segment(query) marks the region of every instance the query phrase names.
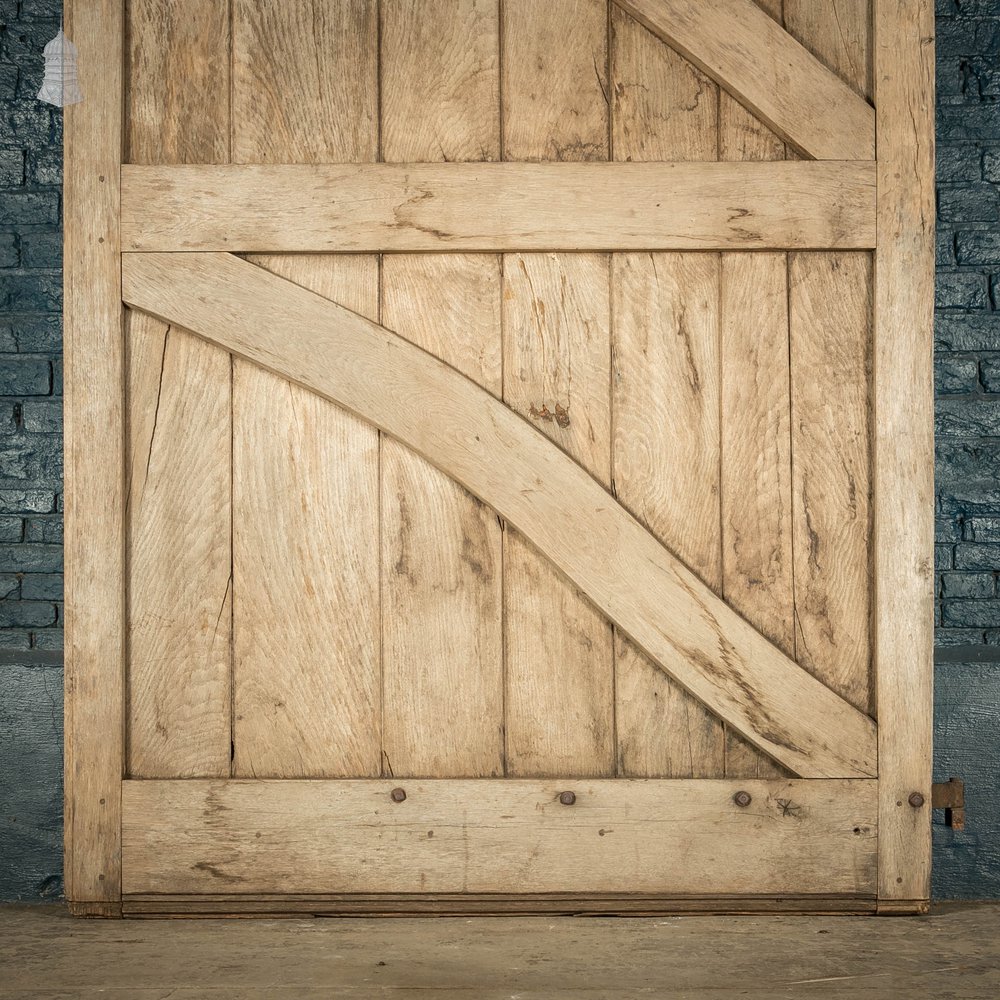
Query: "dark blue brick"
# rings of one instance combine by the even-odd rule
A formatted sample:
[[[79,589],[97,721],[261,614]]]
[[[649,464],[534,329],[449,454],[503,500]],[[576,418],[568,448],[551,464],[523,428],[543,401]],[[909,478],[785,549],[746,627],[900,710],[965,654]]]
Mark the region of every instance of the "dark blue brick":
[[[55,495],[51,490],[37,489],[14,490],[6,489],[0,491],[0,512],[7,513],[48,513],[54,510],[55,503]]]
[[[58,602],[63,600],[63,579],[61,575],[55,574],[26,574],[21,580],[21,596],[23,600],[46,601]]]
[[[19,266],[20,262],[20,255],[19,242],[17,238],[14,234],[0,234],[0,268],[15,268]]]
[[[995,265],[1000,264],[1000,231],[974,231],[957,233],[955,237],[955,256],[959,265]]]
[[[0,188],[13,188],[23,185],[25,177],[25,156],[22,150],[0,150]],[[0,194],[0,198],[6,198],[7,194]]]
[[[942,594],[945,600],[952,599],[990,599],[995,597],[996,593],[995,578],[992,572],[981,572],[969,573],[950,572],[942,574]],[[22,586],[22,592],[25,598],[29,597],[26,586],[29,577],[25,577]]]
[[[32,184],[47,186],[56,186],[62,184],[62,156],[60,150],[58,148],[38,151],[28,155],[28,178]]]
[[[24,541],[31,542],[56,543],[62,544],[64,535],[62,520],[57,517],[52,518],[32,518],[23,523]]]
[[[954,547],[950,545],[935,545],[935,568],[938,572],[952,568],[954,561]]]
[[[22,423],[25,430],[31,433],[54,433],[62,430],[63,422],[63,410],[61,402],[46,400],[31,400],[25,402],[22,407],[21,414]]]
[[[995,141],[1000,134],[1000,105],[996,104],[969,105],[944,106],[938,107],[937,120],[937,134],[943,143],[966,141]]]
[[[980,147],[969,145],[940,145],[937,151],[937,179],[939,184],[968,184],[977,182],[982,178],[985,161]],[[1000,162],[995,167],[1000,173]]]
[[[45,630],[34,632],[32,637],[33,641],[32,644],[35,649],[43,650],[60,651],[64,650],[64,633],[62,628],[47,628]]]
[[[62,571],[62,547],[55,545],[31,544],[22,543],[11,545],[0,545],[0,572],[43,573],[58,573]]]
[[[938,215],[941,220],[957,222],[993,222],[1000,219],[1000,192],[995,186],[987,184],[978,184],[961,187],[943,187],[939,189],[938,206]]]
[[[0,516],[0,542],[7,543],[21,541],[24,534],[24,523],[21,518],[12,516]]]
[[[982,542],[995,542],[1000,543],[1000,516],[993,517],[972,517],[963,523],[963,535],[966,540]]]
[[[984,630],[973,628],[958,628],[938,627],[935,632],[934,644],[936,648],[945,648],[972,645],[982,645],[984,641]]]
[[[951,626],[985,628],[1000,626],[1000,600],[979,600],[977,601],[945,601],[942,605],[942,624],[947,627]]]
[[[984,391],[991,393],[1000,393],[1000,356],[992,356],[983,358],[980,364],[981,374],[981,379]]]
[[[968,394],[977,390],[979,381],[979,365],[976,359],[943,355],[935,357],[935,392],[940,395]]]
[[[7,358],[0,367],[0,396],[15,396],[48,395],[51,384],[51,375],[50,364],[47,360],[30,358]]]
[[[11,310],[21,312],[56,312],[61,308],[62,296],[62,276],[60,272],[21,271],[16,273],[8,272],[0,274],[0,301],[5,297],[10,304]]]
[[[982,399],[971,402],[964,400],[943,399],[938,401],[935,408],[936,416],[936,432],[939,439],[948,438],[979,437],[1000,437],[1000,400],[990,400]]]
[[[4,102],[0,107],[0,125],[6,123],[7,140],[13,144],[29,146],[43,146],[55,141],[56,133],[49,106],[40,102],[31,102],[23,100],[15,102]]]
[[[62,248],[63,244],[61,231],[24,233],[20,238],[20,252],[22,267],[27,268],[54,269],[62,268]]]
[[[26,354],[46,354],[57,353],[61,350],[62,340],[62,321],[60,315],[34,315],[32,316],[11,316],[9,329],[19,352]]]
[[[26,630],[17,630],[8,629],[4,630],[0,630],[0,650],[9,651],[17,651],[28,650],[31,646],[31,634]]]
[[[938,315],[935,320],[935,348],[940,351],[959,352],[1000,351],[1000,315],[981,315]],[[938,282],[942,279],[939,273]]]
[[[989,303],[987,278],[984,274],[967,272],[957,273],[938,273],[936,284],[935,300],[937,308],[987,309]]]
[[[0,226],[17,226],[57,222],[59,215],[59,198],[56,192],[11,191],[0,194]]]
[[[954,568],[958,570],[1000,572],[1000,545],[987,543],[961,543],[955,547],[954,558]],[[1000,625],[1000,619],[992,624]]]
[[[52,602],[31,601],[21,600],[0,602],[0,628],[36,628],[49,626],[56,623],[57,617],[55,606]]]
[[[45,44],[55,36],[60,26],[58,20],[38,19],[12,21],[3,37],[3,55],[6,59],[23,62],[37,59],[43,52]]]

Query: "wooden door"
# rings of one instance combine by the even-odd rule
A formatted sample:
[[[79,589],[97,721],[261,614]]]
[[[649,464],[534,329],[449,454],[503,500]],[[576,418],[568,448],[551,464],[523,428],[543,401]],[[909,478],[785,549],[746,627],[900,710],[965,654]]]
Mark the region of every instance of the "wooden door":
[[[929,892],[931,558],[932,4],[927,0],[132,0],[73,0],[66,15],[87,99],[67,112],[67,893],[76,912],[647,912],[768,908],[908,912],[925,909]]]

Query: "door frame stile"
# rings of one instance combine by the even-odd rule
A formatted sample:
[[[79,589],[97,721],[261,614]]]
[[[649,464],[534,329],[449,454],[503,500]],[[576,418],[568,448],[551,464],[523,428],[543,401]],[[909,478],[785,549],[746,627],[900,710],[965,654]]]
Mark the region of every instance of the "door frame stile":
[[[874,86],[877,115],[878,236],[875,263],[873,403],[875,415],[873,438],[874,493],[873,558],[875,578],[874,635],[879,733],[879,912],[926,912],[930,896],[933,645],[933,403],[934,173],[934,6],[932,0],[874,0]]]
[[[64,241],[65,469],[65,577],[67,614],[65,652],[65,889],[71,913],[95,916],[121,916],[121,800],[124,756],[125,626],[125,462],[124,347],[120,244],[120,179],[123,145],[124,0],[66,0],[65,24],[80,53],[79,72],[84,101],[65,109]]]

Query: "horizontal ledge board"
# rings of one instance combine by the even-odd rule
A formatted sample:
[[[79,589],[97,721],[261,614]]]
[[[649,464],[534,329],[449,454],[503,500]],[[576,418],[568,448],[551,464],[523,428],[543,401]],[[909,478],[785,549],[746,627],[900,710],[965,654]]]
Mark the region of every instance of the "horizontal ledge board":
[[[349,916],[376,915],[574,915],[643,916],[677,914],[875,914],[877,907],[875,897],[863,895],[806,895],[798,896],[650,895],[627,893],[583,894],[439,894],[425,893],[403,894],[163,894],[133,894],[123,898],[122,911],[127,916],[192,915],[248,915],[303,914]]]
[[[121,235],[123,249],[135,251],[323,252],[746,250],[872,249],[876,242],[876,166],[869,162],[792,162],[748,163],[498,163],[289,165],[265,166],[227,165],[123,166]]]
[[[876,863],[876,782],[871,780],[431,780],[129,780],[123,784],[123,893],[128,894],[506,893],[598,893],[766,895],[873,895]],[[738,790],[751,793],[751,804],[740,808],[732,798]],[[560,793],[570,790],[577,796],[573,806],[560,803]],[[395,786],[405,789],[406,800],[396,803],[389,795]]]

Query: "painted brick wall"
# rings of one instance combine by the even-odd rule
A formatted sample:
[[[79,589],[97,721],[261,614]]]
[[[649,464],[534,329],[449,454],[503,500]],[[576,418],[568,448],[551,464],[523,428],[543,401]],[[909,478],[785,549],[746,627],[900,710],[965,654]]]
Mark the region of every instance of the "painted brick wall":
[[[59,28],[60,0],[0,0],[0,898],[43,898],[61,893],[62,697],[62,568],[61,231],[62,113],[34,100],[41,81],[41,49]]]
[[[937,471],[938,646],[936,680],[936,776],[962,775],[969,783],[969,824],[963,834],[935,824],[935,893],[939,896],[1000,897],[1000,595],[996,589],[1000,563],[1000,293],[1000,0],[938,0],[939,214],[936,361],[938,424]],[[0,0],[0,447],[0,899],[48,897],[61,891],[61,554],[60,243],[61,113],[36,102],[43,44],[57,31],[60,0]]]

